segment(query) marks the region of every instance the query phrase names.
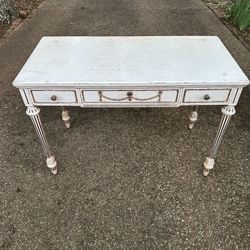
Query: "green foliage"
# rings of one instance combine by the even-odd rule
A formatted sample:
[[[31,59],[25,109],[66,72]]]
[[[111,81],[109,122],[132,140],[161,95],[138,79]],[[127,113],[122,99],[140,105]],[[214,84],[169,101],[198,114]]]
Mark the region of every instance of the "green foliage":
[[[229,5],[228,14],[229,16],[237,27],[242,31],[250,27],[250,0],[233,0],[230,6]]]

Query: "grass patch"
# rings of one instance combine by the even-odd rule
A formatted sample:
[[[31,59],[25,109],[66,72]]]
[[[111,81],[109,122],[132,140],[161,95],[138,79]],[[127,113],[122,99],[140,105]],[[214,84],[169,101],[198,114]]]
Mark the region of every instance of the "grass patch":
[[[233,0],[230,4],[227,11],[229,17],[238,28],[242,31],[248,29],[250,26],[250,0]]]

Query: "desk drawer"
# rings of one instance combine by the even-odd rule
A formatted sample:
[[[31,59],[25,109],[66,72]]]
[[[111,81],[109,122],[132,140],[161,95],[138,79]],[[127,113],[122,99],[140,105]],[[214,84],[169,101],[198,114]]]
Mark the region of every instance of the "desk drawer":
[[[89,103],[144,103],[151,103],[168,102],[172,103],[176,102],[177,98],[178,91],[176,90],[162,90],[164,91],[158,90],[101,90],[97,91],[87,90],[88,91],[83,91],[84,101],[84,102]]]
[[[62,104],[77,103],[77,99],[76,94],[74,90],[31,90],[31,93],[34,103],[43,104],[58,104],[58,103]]]
[[[192,89],[188,90],[185,90],[183,103],[204,103],[217,102],[219,103],[224,102],[222,103],[227,102],[230,94],[231,89]]]

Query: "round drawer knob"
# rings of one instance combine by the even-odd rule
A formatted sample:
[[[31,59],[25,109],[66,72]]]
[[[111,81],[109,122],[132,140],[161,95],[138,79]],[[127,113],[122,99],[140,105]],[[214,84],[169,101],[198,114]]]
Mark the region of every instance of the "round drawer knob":
[[[210,97],[207,93],[204,97],[205,100],[210,100]]]
[[[51,100],[54,101],[58,100],[57,99],[57,97],[58,96],[55,95],[51,96]]]
[[[127,96],[129,101],[132,101],[133,96],[133,92],[129,91],[128,93],[127,91]]]

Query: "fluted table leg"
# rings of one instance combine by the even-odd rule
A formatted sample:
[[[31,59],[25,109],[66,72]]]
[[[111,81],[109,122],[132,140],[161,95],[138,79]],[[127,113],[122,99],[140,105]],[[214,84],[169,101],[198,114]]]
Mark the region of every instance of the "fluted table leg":
[[[194,125],[198,118],[198,106],[194,106],[192,111],[191,112],[189,116],[190,123],[189,124],[189,129],[191,130],[194,126]]]
[[[210,170],[214,167],[214,159],[215,157],[222,140],[224,134],[231,118],[236,112],[235,107],[233,106],[226,106],[222,108],[222,116],[218,131],[217,132],[212,148],[209,155],[206,159],[204,163],[204,166],[203,175],[206,176],[208,175]]]
[[[26,113],[31,119],[36,131],[43,149],[45,155],[47,159],[46,160],[47,165],[50,169],[53,174],[57,174],[57,163],[54,156],[51,154],[47,140],[44,132],[39,114],[40,110],[40,108],[32,106],[33,107],[27,107]]]

